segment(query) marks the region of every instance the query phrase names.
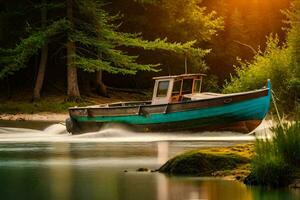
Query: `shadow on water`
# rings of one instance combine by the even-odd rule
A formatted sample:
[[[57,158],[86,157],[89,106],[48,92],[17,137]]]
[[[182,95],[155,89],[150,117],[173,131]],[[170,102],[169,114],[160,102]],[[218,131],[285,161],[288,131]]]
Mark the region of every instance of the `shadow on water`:
[[[137,168],[144,167],[150,169],[156,169],[173,156],[184,151],[201,148],[233,145],[238,143],[251,142],[256,138],[252,135],[246,135],[229,132],[208,132],[192,134],[182,133],[135,133],[121,127],[113,127],[109,126],[97,132],[80,135],[69,135],[62,124],[54,124],[38,129],[35,123],[32,127],[28,124],[22,128],[17,126],[11,126],[2,122],[0,129],[0,174],[1,184],[0,191],[2,199],[84,199],[133,200],[137,199],[149,200],[190,199],[227,200],[236,199],[246,200],[271,199],[277,200],[285,199],[289,200],[300,199],[299,191],[281,190],[268,190],[258,187],[250,188],[238,182],[212,178],[186,177],[169,177],[162,174],[145,172],[140,173],[136,172]]]

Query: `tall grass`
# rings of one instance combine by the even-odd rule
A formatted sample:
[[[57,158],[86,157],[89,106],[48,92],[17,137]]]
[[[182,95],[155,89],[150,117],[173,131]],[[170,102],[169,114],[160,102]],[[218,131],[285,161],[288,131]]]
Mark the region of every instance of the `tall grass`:
[[[255,156],[252,162],[252,171],[251,175],[253,180],[251,184],[255,184],[275,187],[282,186],[288,183],[290,179],[290,175],[291,173],[289,165],[285,162],[282,156],[278,154],[277,149],[273,142],[269,140],[257,140],[255,148]]]
[[[278,155],[282,156],[283,160],[289,164],[296,167],[300,167],[300,121],[297,121],[291,124],[285,123],[282,127],[279,125],[272,129],[272,132],[275,134],[273,140],[275,151],[278,152]]]
[[[300,121],[297,121],[293,123],[285,123],[282,125],[278,125],[271,130],[274,134],[273,139],[257,139],[256,144],[255,151],[255,155],[252,162],[252,168],[251,179],[253,183],[261,185],[274,186],[282,186],[288,184],[290,181],[294,170],[300,167]]]

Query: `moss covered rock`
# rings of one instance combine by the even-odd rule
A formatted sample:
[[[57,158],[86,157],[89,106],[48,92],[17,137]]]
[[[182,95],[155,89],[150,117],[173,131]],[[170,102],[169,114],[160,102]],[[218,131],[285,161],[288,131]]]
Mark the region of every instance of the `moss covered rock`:
[[[249,163],[250,161],[249,157],[242,156],[236,153],[232,153],[229,151],[218,151],[210,150],[212,151],[202,150],[197,151],[191,151],[177,156],[173,158],[163,165],[159,170],[161,172],[173,175],[182,175],[205,176],[213,176],[214,174],[218,174],[217,172],[237,169],[242,166]]]

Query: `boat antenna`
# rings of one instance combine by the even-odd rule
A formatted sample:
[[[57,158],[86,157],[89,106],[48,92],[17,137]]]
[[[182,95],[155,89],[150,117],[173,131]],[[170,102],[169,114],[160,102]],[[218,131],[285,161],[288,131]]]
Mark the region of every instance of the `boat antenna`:
[[[186,75],[188,71],[187,66],[187,57],[185,57],[185,73]]]

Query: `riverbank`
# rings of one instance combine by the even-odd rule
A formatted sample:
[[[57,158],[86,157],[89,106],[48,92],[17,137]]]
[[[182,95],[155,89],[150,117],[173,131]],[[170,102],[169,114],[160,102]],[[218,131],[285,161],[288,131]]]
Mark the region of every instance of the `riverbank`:
[[[0,114],[0,120],[15,121],[45,121],[52,122],[61,121],[65,121],[66,118],[68,118],[68,114],[66,113],[55,113],[41,112],[43,113],[27,114]]]

